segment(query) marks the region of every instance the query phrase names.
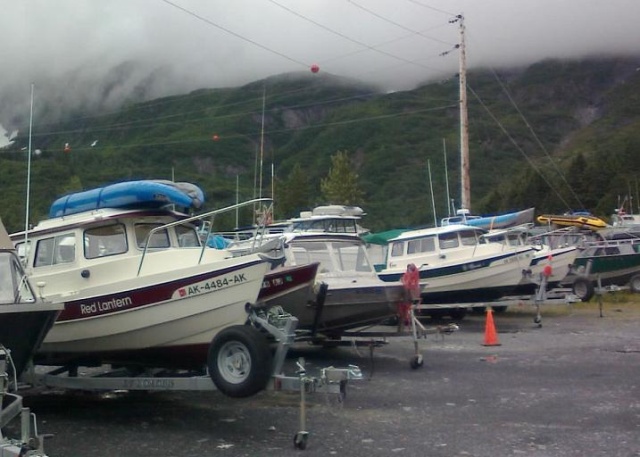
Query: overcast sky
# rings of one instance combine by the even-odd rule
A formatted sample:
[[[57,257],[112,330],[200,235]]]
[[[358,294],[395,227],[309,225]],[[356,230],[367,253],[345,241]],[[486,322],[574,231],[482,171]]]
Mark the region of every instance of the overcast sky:
[[[459,26],[448,21],[459,13],[465,17],[468,67],[528,64],[549,57],[582,57],[586,55],[608,53],[640,53],[640,0],[0,0],[0,124],[10,122],[7,113],[13,110],[23,111],[28,104],[31,82],[41,91],[52,90],[52,82],[65,84],[57,88],[67,101],[87,81],[95,85],[116,66],[124,62],[133,62],[120,86],[109,95],[115,103],[151,72],[156,70],[152,96],[180,93],[203,87],[235,86],[272,75],[293,71],[308,71],[312,64],[319,65],[320,71],[377,83],[387,90],[410,89],[420,82],[450,77],[458,71],[458,52],[440,55],[451,50],[459,40]]]

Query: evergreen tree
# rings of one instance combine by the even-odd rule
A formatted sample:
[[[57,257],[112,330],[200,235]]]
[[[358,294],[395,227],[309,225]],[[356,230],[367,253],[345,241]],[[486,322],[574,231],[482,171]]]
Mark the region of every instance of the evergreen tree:
[[[332,166],[327,177],[321,180],[321,192],[327,203],[333,204],[356,205],[361,205],[363,201],[364,195],[358,184],[359,175],[352,169],[352,165],[347,151],[339,151],[331,157]]]
[[[309,179],[308,175],[304,172],[300,164],[296,164],[285,180],[281,182],[276,180],[277,191],[276,189],[277,200],[275,206],[277,213],[277,218],[285,218],[297,216],[303,210],[308,209],[311,198]]]

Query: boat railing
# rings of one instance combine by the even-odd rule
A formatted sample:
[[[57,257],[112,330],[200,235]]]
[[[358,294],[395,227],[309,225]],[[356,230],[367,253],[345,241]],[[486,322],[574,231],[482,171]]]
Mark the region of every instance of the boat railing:
[[[173,227],[186,224],[197,221],[201,221],[208,219],[212,220],[215,216],[248,206],[267,203],[272,204],[273,200],[270,198],[258,198],[207,212],[168,223],[154,228],[150,230],[146,237],[143,250],[138,269],[137,276],[139,276],[149,247],[149,242],[157,232]],[[198,262],[198,266],[202,261],[207,245],[206,241],[201,243],[201,250]],[[207,226],[207,232],[206,236],[210,235],[212,226],[214,224],[210,223]]]

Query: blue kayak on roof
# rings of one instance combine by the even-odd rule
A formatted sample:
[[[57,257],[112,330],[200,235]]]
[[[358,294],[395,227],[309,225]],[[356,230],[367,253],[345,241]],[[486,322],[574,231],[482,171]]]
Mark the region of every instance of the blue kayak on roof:
[[[203,191],[196,185],[189,183],[160,180],[139,180],[113,184],[98,188],[70,194],[56,200],[51,206],[48,217],[59,217],[102,208],[158,208],[170,205],[186,209],[199,209],[204,201]]]

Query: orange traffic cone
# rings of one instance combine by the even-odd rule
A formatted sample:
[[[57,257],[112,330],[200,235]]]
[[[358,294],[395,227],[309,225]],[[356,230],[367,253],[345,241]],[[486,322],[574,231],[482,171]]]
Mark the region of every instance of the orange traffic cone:
[[[491,307],[488,307],[487,312],[485,328],[484,346],[497,346],[501,345],[498,339],[493,319],[493,312]]]

